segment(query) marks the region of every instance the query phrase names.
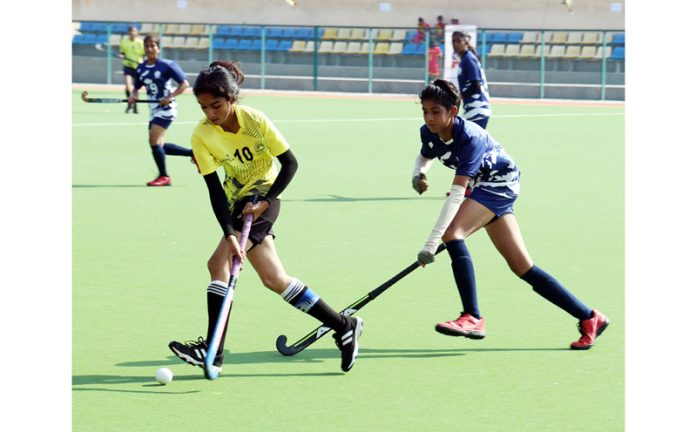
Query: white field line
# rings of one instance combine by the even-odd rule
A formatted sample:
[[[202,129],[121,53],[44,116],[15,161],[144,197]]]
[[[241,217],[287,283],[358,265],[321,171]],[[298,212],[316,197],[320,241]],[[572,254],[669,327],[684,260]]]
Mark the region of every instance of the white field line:
[[[271,120],[275,124],[300,124],[305,123],[309,124],[316,123],[350,123],[387,122],[410,121],[422,121],[422,117],[397,117],[395,118],[358,118],[312,119],[289,119]],[[607,112],[605,113],[562,113],[540,114],[524,114],[494,115],[491,119],[518,118],[538,118],[561,117],[593,117],[616,116],[623,116],[625,112]],[[97,123],[73,123],[73,127],[94,127],[142,125],[147,123],[145,120],[138,122],[119,122]],[[199,121],[180,121],[174,120],[175,124],[180,125],[191,125],[198,124]]]

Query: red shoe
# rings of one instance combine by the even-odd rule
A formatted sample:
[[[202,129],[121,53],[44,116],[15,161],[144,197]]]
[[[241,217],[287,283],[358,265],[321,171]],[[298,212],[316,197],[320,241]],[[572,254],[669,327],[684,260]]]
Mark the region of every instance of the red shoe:
[[[458,319],[437,324],[435,328],[436,331],[443,334],[453,336],[462,336],[473,339],[483,339],[485,336],[485,317],[478,319],[471,315],[463,313]]]
[[[586,350],[591,348],[595,343],[597,338],[599,337],[609,324],[609,319],[598,311],[593,309],[593,315],[590,319],[582,320],[578,323],[578,328],[581,334],[580,339],[570,345],[570,349],[581,350]]]
[[[147,186],[169,186],[171,185],[171,181],[170,177],[166,176],[160,176],[155,179],[155,180],[148,182],[147,181]]]

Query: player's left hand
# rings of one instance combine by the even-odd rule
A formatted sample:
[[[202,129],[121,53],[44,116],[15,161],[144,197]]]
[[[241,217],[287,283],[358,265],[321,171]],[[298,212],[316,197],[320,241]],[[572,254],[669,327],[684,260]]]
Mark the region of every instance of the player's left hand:
[[[417,259],[418,264],[422,267],[426,266],[425,265],[433,263],[435,259],[435,254],[433,250],[432,252],[429,248],[425,247],[420,251],[418,252]]]
[[[160,106],[165,106],[169,105],[172,101],[172,99],[170,96],[166,96],[159,101]]]
[[[254,221],[269,208],[269,202],[265,200],[259,200],[255,205],[250,202],[247,203],[242,211],[242,215],[250,214],[251,212]]]

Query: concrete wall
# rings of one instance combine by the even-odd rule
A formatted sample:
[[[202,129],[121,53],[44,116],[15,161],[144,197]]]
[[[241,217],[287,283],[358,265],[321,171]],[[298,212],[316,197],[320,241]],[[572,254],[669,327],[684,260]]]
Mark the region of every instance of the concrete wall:
[[[257,1],[219,0],[72,0],[72,20],[210,23],[293,25],[415,27],[418,17],[422,16],[431,24],[435,22],[437,15],[443,15],[448,22],[450,18],[458,18],[462,24],[471,24],[486,28],[517,29],[592,29],[625,30],[625,2],[621,0],[574,0],[572,13],[558,0],[421,0],[417,1],[401,0],[297,0],[296,6],[292,7],[283,0],[261,0]],[[380,3],[387,3],[392,7],[389,12],[380,12]],[[611,4],[619,4],[621,12],[611,12]],[[178,8],[185,3],[186,9]]]

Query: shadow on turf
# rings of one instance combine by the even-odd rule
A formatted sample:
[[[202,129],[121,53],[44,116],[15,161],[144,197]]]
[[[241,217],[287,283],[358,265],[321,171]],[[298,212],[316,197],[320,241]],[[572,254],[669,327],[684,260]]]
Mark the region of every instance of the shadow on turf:
[[[144,188],[149,186],[144,184],[140,185],[130,184],[131,185],[115,184],[73,184],[71,188]]]
[[[381,201],[396,201],[425,200],[441,200],[444,198],[435,196],[425,197],[413,196],[415,197],[347,197],[335,195],[324,195],[324,197],[318,198],[296,199],[282,199],[286,202],[358,202]]]

